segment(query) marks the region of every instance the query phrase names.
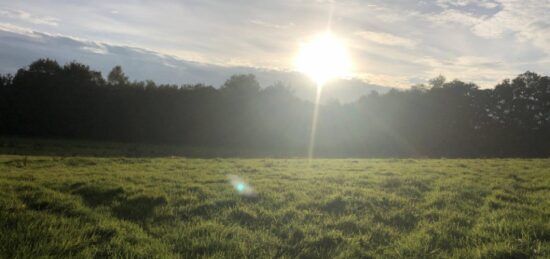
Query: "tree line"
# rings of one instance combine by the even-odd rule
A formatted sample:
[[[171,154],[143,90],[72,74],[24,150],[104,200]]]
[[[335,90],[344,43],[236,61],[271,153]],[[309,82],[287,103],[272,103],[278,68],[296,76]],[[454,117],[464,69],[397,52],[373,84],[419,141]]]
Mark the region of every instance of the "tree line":
[[[233,150],[258,150],[265,154],[306,154],[308,145],[314,104],[296,97],[288,86],[281,83],[262,88],[253,75],[234,75],[218,88],[201,84],[189,85],[159,85],[152,81],[130,81],[119,66],[113,68],[106,78],[84,64],[73,62],[62,65],[53,60],[41,59],[17,71],[15,75],[0,75],[0,135],[50,138],[64,138],[181,145],[216,149],[221,148]],[[426,85],[418,85],[406,90],[393,90],[383,94],[373,92],[352,103],[342,104],[334,102],[321,105],[317,128],[315,153],[319,156],[364,157],[546,157],[550,155],[550,77],[526,72],[511,80],[507,79],[490,89],[481,89],[474,84],[456,80],[448,82],[441,76],[433,79]]]

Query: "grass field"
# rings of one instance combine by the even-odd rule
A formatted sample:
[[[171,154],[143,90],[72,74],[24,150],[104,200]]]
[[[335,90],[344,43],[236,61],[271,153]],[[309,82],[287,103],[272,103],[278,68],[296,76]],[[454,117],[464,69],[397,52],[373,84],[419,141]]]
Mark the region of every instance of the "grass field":
[[[465,258],[550,258],[550,160],[338,160],[324,159],[311,161],[296,159],[218,159],[92,157],[78,157],[0,155],[0,258],[64,257],[189,258],[205,257],[222,258],[367,258],[372,257]],[[242,196],[230,183],[230,175],[241,177],[254,191],[254,195]]]

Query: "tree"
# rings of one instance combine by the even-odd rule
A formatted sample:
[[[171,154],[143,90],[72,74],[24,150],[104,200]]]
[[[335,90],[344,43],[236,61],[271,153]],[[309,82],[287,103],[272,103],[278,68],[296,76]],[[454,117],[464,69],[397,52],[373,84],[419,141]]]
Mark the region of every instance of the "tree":
[[[8,74],[4,75],[0,75],[0,88],[6,88],[11,86],[12,85],[13,77],[11,74]]]
[[[121,86],[128,85],[129,83],[128,77],[126,76],[121,67],[122,66],[116,66],[109,72],[107,80],[110,85]]]
[[[441,88],[444,84],[446,82],[446,78],[444,76],[440,75],[436,77],[429,80],[429,85],[433,87],[431,88]]]
[[[57,62],[58,61],[47,59],[39,59],[31,64],[28,69],[27,71],[31,73],[35,73],[53,76],[61,72],[62,68],[61,67]]]

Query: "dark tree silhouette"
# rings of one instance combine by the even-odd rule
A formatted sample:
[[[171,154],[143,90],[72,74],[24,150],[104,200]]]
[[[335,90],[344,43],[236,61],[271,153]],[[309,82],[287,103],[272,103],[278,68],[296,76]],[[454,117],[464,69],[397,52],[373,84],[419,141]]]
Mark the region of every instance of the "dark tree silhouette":
[[[124,73],[122,70],[121,66],[115,66],[111,71],[108,76],[107,79],[109,84],[115,86],[124,86],[129,84],[129,82],[128,78]]]
[[[158,85],[153,81],[131,82],[119,66],[114,67],[105,80],[101,74],[80,63],[72,62],[61,66],[54,60],[40,59],[11,75],[0,75],[0,134],[7,136],[51,137],[148,143],[164,143],[218,149],[233,150],[235,155],[244,150],[250,150],[265,155],[305,155],[308,145],[313,104],[297,98],[288,87],[280,83],[262,88],[253,75],[234,75],[219,88],[202,85]],[[348,104],[333,102],[323,105],[320,109],[315,153],[321,156],[428,157],[546,157],[550,155],[550,78],[527,71],[511,80],[504,80],[493,89],[480,89],[474,84],[455,80],[447,82],[443,75],[430,80],[428,85],[419,85],[403,91],[392,90],[385,94],[372,93]]]

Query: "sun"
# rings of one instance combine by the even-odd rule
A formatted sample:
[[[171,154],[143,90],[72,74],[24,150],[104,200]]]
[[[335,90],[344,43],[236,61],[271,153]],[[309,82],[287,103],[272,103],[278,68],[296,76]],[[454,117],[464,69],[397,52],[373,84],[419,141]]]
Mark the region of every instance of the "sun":
[[[332,79],[344,77],[349,77],[351,68],[351,63],[348,52],[342,41],[335,37],[330,32],[326,32],[307,43],[302,46],[295,60],[295,64],[298,71],[305,74],[317,83],[317,87],[322,87],[326,82]]]

